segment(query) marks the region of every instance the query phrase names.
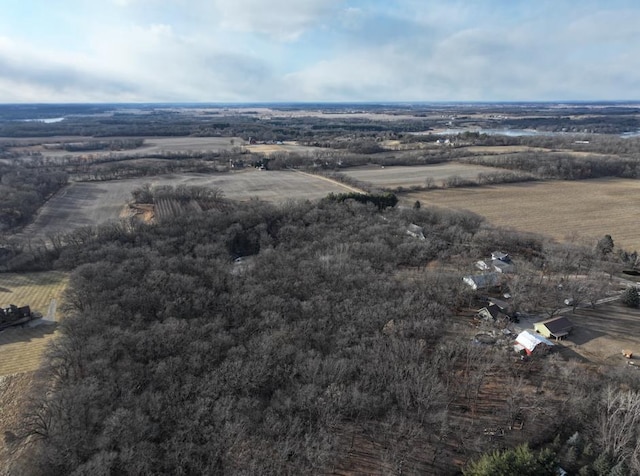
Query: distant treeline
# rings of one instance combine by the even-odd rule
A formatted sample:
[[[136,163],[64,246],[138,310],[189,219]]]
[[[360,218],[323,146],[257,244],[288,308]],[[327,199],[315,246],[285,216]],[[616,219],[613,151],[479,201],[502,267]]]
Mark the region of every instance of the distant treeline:
[[[592,155],[579,157],[567,154],[557,153],[552,154],[536,152],[521,152],[516,154],[509,154],[490,156],[480,156],[467,158],[464,162],[481,165],[516,170],[532,174],[542,179],[552,179],[575,180],[605,177],[640,178],[640,159],[612,156],[596,156]]]

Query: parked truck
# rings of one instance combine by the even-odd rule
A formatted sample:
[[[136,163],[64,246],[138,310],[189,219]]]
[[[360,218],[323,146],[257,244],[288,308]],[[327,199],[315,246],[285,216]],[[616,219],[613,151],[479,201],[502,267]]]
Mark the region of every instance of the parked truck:
[[[40,313],[34,312],[31,311],[29,306],[18,307],[18,306],[12,304],[5,308],[0,308],[0,330],[12,326],[23,324],[35,319],[43,317]]]

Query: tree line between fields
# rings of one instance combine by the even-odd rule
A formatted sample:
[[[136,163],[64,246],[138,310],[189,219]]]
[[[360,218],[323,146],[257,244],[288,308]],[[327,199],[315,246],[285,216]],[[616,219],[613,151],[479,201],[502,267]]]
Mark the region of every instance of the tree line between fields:
[[[21,266],[72,270],[60,335],[48,354],[48,387],[36,389],[22,426],[4,437],[9,445],[30,437],[35,443],[15,467],[16,474],[324,474],[349,464],[349,445],[357,437],[378,443],[378,464],[390,473],[429,471],[435,474],[458,474],[454,459],[469,462],[464,474],[513,474],[514,468],[528,467],[537,470],[520,474],[546,474],[559,463],[581,474],[606,475],[640,471],[640,381],[623,369],[597,374],[556,356],[527,367],[505,349],[470,343],[467,322],[455,317],[458,309],[477,304],[474,296],[462,283],[460,270],[500,246],[517,258],[521,272],[508,287],[519,309],[545,308],[560,279],[567,285],[572,275],[593,276],[595,283],[607,282],[601,273],[622,257],[606,239],[594,247],[547,244],[537,237],[491,229],[477,215],[426,208],[404,210],[345,197],[275,206],[259,202],[234,203],[204,189],[143,187],[134,194],[140,202],[197,200],[201,211],[181,214],[150,224],[128,222],[78,230],[58,239],[53,247],[22,250]],[[531,424],[522,432],[501,440],[485,436],[483,420],[499,414],[505,426],[526,414]],[[406,234],[410,222],[423,227],[425,241]],[[527,441],[532,445],[509,452],[492,452]],[[489,397],[496,407],[487,414],[482,409]]]

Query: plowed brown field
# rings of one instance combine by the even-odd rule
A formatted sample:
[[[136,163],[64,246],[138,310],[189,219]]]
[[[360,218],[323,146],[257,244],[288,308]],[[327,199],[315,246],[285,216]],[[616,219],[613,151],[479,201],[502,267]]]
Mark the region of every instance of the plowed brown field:
[[[608,233],[612,236],[617,247],[633,250],[640,250],[640,237],[637,226],[640,210],[636,201],[640,191],[640,181],[624,179],[594,179],[596,180],[533,182],[494,186],[437,190],[409,193],[401,196],[408,205],[418,200],[424,205],[432,205],[453,209],[469,210],[487,218],[489,222],[497,225],[550,236],[560,241],[577,237],[594,241]]]
[[[342,173],[359,181],[369,183],[377,187],[389,188],[419,186],[424,186],[427,179],[432,179],[436,185],[442,185],[444,180],[456,176],[463,179],[476,180],[479,174],[491,174],[499,172],[510,172],[505,169],[452,162],[420,166],[389,166],[385,167],[375,166],[355,167],[344,170]]]

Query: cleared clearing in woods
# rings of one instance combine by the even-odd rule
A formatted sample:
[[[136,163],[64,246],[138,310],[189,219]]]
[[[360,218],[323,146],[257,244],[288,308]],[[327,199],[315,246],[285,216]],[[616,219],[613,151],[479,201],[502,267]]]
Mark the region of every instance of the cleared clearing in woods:
[[[424,205],[431,205],[453,209],[462,209],[471,211],[485,217],[489,222],[501,226],[550,236],[560,241],[571,239],[597,239],[609,233],[618,247],[631,250],[640,250],[640,238],[637,227],[640,210],[637,203],[637,198],[640,191],[640,181],[624,179],[593,179],[595,180],[534,182],[480,187],[458,188],[409,193],[402,196],[407,204],[419,201]]]
[[[0,307],[7,307],[11,304],[22,306],[29,305],[32,311],[40,312],[46,318],[53,298],[57,304],[56,318],[60,315],[59,306],[62,294],[68,282],[68,274],[60,272],[52,271],[48,272],[16,274],[10,273],[0,275]],[[35,370],[39,367],[42,356],[47,344],[56,334],[56,324],[44,324],[36,327],[11,327],[0,331],[0,376]]]

